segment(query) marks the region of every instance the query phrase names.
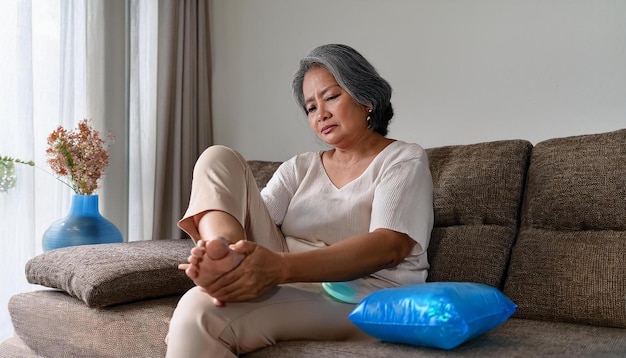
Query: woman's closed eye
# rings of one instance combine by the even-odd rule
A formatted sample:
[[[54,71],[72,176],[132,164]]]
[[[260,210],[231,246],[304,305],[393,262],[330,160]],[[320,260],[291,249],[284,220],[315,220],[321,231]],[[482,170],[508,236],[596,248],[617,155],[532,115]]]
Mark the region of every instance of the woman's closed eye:
[[[336,95],[332,95],[326,98],[326,101],[331,101],[339,97],[341,95],[339,94],[334,94]]]
[[[329,102],[334,100],[338,98],[341,94],[333,94],[335,95],[330,95],[324,99],[325,101]],[[317,107],[313,105],[311,105],[305,108],[307,114],[311,114],[313,112],[317,109]]]

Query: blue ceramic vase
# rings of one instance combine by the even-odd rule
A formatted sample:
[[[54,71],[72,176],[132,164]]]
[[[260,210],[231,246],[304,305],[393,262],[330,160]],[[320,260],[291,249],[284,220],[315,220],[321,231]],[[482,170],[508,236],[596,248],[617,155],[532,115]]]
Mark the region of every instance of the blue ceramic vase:
[[[69,246],[122,242],[123,240],[121,233],[115,225],[101,215],[99,211],[98,195],[83,195],[75,194],[72,198],[69,214],[65,217],[55,222],[44,232],[42,243],[44,251],[47,251]]]

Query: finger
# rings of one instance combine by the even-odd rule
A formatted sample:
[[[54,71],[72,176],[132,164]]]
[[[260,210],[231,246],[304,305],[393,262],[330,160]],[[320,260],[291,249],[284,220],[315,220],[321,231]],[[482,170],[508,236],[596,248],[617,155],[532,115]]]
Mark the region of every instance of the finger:
[[[235,289],[234,287],[229,287],[236,283],[237,279],[226,278],[222,276],[218,278],[218,279],[205,288],[211,293],[212,296],[217,297],[221,297],[225,292],[229,292]]]
[[[204,287],[207,292],[212,296],[221,300],[223,300],[225,294],[234,290],[235,288],[229,286],[235,282],[230,279],[225,279],[223,275],[215,281],[209,285]]]
[[[251,291],[249,286],[243,278],[239,277],[224,277],[224,276],[219,279],[219,285],[215,283],[209,288],[212,296],[224,302],[241,301],[247,299],[253,298],[256,296]]]
[[[259,296],[254,293],[242,290],[237,290],[239,291],[234,291],[227,294],[216,294],[215,296],[220,297],[214,299],[223,303],[230,302],[241,302],[250,300]]]
[[[246,255],[251,253],[255,250],[257,246],[255,243],[248,241],[244,240],[240,240],[234,244],[229,245],[230,249],[238,253],[245,254],[247,254]]]
[[[191,264],[179,264],[178,267],[179,270],[183,270],[183,271],[187,269],[190,265]]]

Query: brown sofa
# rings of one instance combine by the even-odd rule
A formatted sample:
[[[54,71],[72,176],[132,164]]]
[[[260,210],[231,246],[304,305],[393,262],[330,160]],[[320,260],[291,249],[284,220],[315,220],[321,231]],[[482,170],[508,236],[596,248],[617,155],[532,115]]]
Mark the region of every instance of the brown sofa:
[[[535,145],[523,140],[511,140],[428,149],[434,184],[435,225],[428,250],[431,267],[428,281],[461,281],[478,282],[497,287],[518,305],[517,312],[504,324],[452,350],[441,350],[381,342],[375,339],[358,342],[286,342],[252,353],[247,357],[448,357],[452,356],[515,357],[562,356],[625,357],[626,350],[626,129],[613,132],[546,140]],[[164,240],[74,247],[47,252],[34,258],[27,264],[26,273],[30,282],[54,288],[15,295],[8,304],[16,335],[0,344],[0,357],[163,357],[166,348],[164,341],[170,317],[181,294],[193,284],[174,267],[185,259],[191,246],[191,240]],[[261,186],[279,163],[251,161],[251,167]]]

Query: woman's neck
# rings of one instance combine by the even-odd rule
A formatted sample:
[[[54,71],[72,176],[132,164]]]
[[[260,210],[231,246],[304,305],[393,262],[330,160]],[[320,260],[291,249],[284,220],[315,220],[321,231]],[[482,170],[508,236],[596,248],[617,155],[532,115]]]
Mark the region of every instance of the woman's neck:
[[[395,140],[376,134],[364,140],[361,140],[357,145],[346,147],[336,147],[328,151],[328,159],[342,166],[348,167],[361,162],[372,159],[386,147]]]

